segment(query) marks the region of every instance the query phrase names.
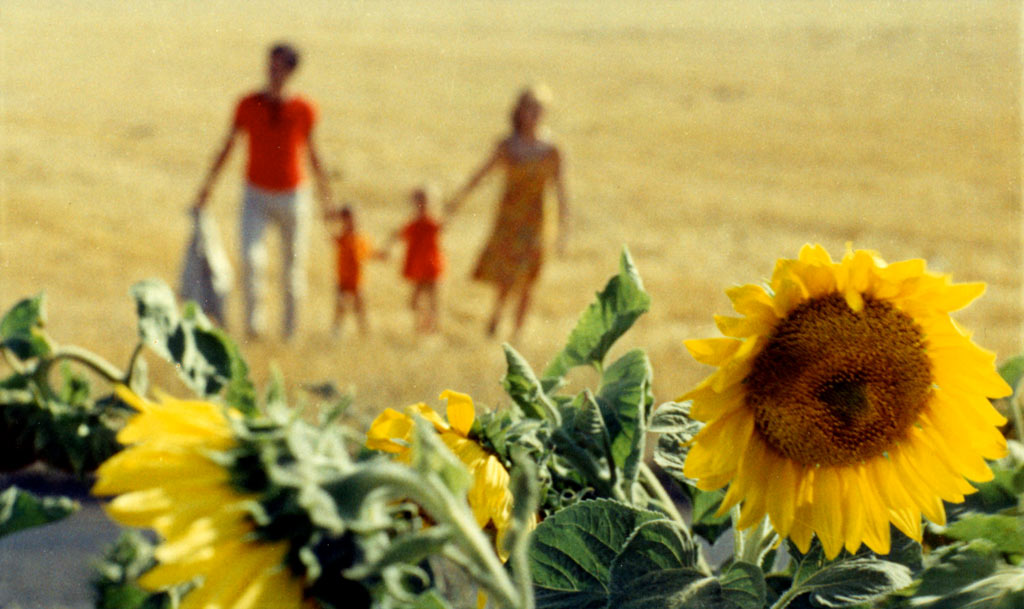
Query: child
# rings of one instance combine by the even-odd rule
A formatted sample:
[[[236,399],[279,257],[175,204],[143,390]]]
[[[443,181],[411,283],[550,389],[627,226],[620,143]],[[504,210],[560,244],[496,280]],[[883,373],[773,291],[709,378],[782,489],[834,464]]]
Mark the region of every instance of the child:
[[[438,306],[437,283],[444,269],[445,262],[439,247],[439,233],[442,226],[430,213],[429,209],[432,197],[428,187],[418,187],[411,192],[410,201],[414,208],[414,213],[409,222],[392,236],[385,251],[396,241],[400,239],[406,242],[406,252],[402,275],[414,285],[409,307],[413,311],[417,332],[430,333],[437,331],[438,317]]]
[[[361,291],[362,277],[362,264],[372,253],[370,242],[365,236],[357,232],[353,210],[349,205],[328,212],[328,219],[340,220],[340,230],[333,235],[336,249],[337,288],[332,329],[332,333],[336,336],[340,334],[341,324],[345,313],[346,301],[351,301],[358,325],[362,334],[368,330]]]

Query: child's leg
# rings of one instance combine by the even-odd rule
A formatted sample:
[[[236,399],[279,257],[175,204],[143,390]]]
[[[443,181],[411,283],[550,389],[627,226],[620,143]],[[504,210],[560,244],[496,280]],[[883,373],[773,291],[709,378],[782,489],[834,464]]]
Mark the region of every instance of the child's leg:
[[[424,319],[424,327],[429,332],[435,332],[438,328],[438,305],[437,286],[435,282],[422,283],[424,294],[426,298],[426,303]]]
[[[342,321],[343,321],[345,305],[345,292],[339,289],[335,293],[335,299],[334,312],[332,326],[332,332],[336,335],[340,332]]]
[[[353,307],[361,334],[366,334],[368,329],[363,299],[360,291],[357,289],[351,292]]]
[[[414,284],[411,300],[411,305],[414,315],[414,323],[416,331],[421,332],[425,332],[430,330],[429,295],[428,291],[430,283],[418,282]],[[423,302],[427,299],[426,303]]]

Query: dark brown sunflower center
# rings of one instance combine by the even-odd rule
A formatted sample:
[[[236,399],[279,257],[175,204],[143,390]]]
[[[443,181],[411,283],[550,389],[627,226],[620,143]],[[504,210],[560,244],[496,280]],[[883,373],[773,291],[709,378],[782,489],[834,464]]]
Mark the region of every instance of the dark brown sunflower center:
[[[852,310],[841,295],[833,294],[803,302],[778,324],[763,350],[755,358],[751,372],[745,379],[746,404],[755,411],[755,428],[768,443],[785,456],[804,464],[838,465],[855,463],[881,454],[904,438],[931,394],[932,374],[921,330],[910,316],[884,301],[867,299],[860,313]]]

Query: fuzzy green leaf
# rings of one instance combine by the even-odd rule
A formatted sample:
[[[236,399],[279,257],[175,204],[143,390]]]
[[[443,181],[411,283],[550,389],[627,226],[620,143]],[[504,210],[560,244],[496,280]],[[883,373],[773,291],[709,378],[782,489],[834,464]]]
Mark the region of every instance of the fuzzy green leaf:
[[[581,502],[554,514],[541,523],[535,531],[529,552],[530,569],[537,592],[537,609],[574,608],[603,608],[606,604],[611,582],[611,565],[639,527],[646,523],[664,519],[659,513],[636,509],[610,500],[601,499]]]
[[[552,361],[542,374],[545,387],[556,386],[569,370],[580,365],[601,365],[608,351],[617,339],[623,335],[650,306],[650,296],[644,291],[642,282],[627,249],[622,252],[619,274],[611,278],[602,291],[597,294],[597,299],[584,311],[570,335],[565,347]]]
[[[0,537],[14,533],[21,530],[43,525],[63,519],[79,509],[78,503],[66,497],[38,497],[31,493],[15,486],[11,486],[0,494]]]
[[[225,399],[233,406],[246,413],[255,412],[255,391],[248,377],[248,369],[237,346],[222,330],[215,328],[194,303],[187,303],[179,316],[173,292],[167,285],[157,280],[145,280],[132,286],[132,294],[136,302],[140,340],[156,353],[173,364],[182,380],[200,396],[209,397],[218,394],[227,387]]]
[[[1005,566],[992,575],[977,581],[965,587],[956,589],[943,596],[917,597],[912,601],[912,606],[922,609],[1019,609],[1024,606],[1024,569],[1020,566]]]
[[[940,548],[934,551],[929,557],[930,566],[921,574],[921,583],[914,595],[921,597],[940,597],[954,592],[994,573],[1001,562],[1000,557],[993,544],[985,540],[976,540],[966,544],[957,544]]]
[[[48,355],[52,352],[52,346],[43,332],[46,317],[45,312],[45,300],[43,294],[24,299],[15,304],[0,320],[0,347],[7,349],[20,359],[25,360]]]
[[[945,529],[944,535],[958,540],[967,541],[978,539],[984,539],[992,542],[999,551],[1009,554],[1019,554],[1024,553],[1024,519],[1007,515],[989,514],[967,514]]]
[[[697,563],[699,549],[686,532],[668,520],[656,520],[642,524],[635,530],[626,544],[616,557],[611,566],[611,588],[625,588],[636,579],[650,572],[668,569],[693,568]]]
[[[709,577],[692,568],[678,568],[649,571],[638,575],[614,591],[610,598],[608,607],[618,609],[762,609],[766,598],[766,587],[763,574],[757,566],[745,563],[735,563],[719,578]]]
[[[723,596],[730,602],[740,609],[759,609],[764,606],[767,594],[767,588],[764,574],[760,567],[749,563],[737,562],[731,565],[720,578]]]
[[[999,373],[1006,382],[1012,387],[1016,388],[1024,375],[1024,354],[1019,354],[1003,362],[998,368]]]
[[[602,375],[600,388],[596,397],[608,426],[612,456],[617,467],[626,469],[627,461],[637,462],[642,456],[642,441],[645,434],[653,400],[650,386],[653,374],[647,355],[640,349],[630,351],[607,368]]]
[[[799,565],[793,584],[800,594],[809,594],[812,603],[818,606],[833,608],[852,607],[860,604],[873,602],[891,593],[908,586],[912,581],[910,569],[899,564],[871,557],[843,558],[831,561],[822,561],[820,546],[816,545]]]
[[[650,422],[649,431],[660,434],[654,454],[654,462],[675,479],[688,485],[693,485],[695,482],[685,477],[684,472],[685,461],[689,449],[688,444],[699,431],[703,428],[704,424],[691,418],[689,402],[669,402],[660,405],[654,412]]]
[[[507,371],[502,380],[502,386],[515,403],[528,417],[540,419],[552,418],[557,411],[528,362],[513,348],[506,343],[503,347],[505,353],[507,365]]]

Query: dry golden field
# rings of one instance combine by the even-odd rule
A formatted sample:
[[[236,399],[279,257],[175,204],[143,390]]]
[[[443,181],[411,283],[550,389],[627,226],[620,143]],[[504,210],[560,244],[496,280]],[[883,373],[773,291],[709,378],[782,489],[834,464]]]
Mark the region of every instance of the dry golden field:
[[[507,112],[520,85],[543,80],[555,93],[547,124],[568,155],[575,229],[567,256],[547,264],[530,321],[518,347],[539,369],[553,355],[596,290],[616,271],[620,248],[628,244],[653,298],[653,308],[624,342],[647,349],[654,363],[657,400],[674,398],[707,372],[686,355],[682,340],[715,334],[711,315],[730,311],[724,288],[765,277],[778,256],[794,256],[802,243],[819,240],[837,257],[847,243],[877,250],[890,260],[919,256],[958,279],[988,281],[988,294],[959,317],[981,343],[1006,358],[1021,349],[1020,3],[1012,1],[717,1],[356,1],[72,2],[8,0],[0,10],[0,306],[45,289],[54,337],[88,347],[123,366],[135,342],[131,283],[150,276],[176,284],[189,229],[188,209],[240,95],[262,84],[265,49],[278,38],[292,39],[306,54],[293,86],[318,100],[323,116],[316,135],[339,199],[357,201],[362,229],[381,242],[407,215],[406,191],[426,179],[451,193],[507,129]],[[277,364],[292,386],[329,380],[356,389],[360,418],[453,388],[469,392],[488,405],[501,404],[502,351],[482,330],[492,293],[467,279],[496,204],[498,181],[492,179],[468,201],[443,236],[451,267],[443,285],[443,332],[426,340],[414,336],[396,260],[370,265],[366,291],[373,331],[332,340],[328,331],[333,277],[327,231],[317,224],[310,263],[310,294],[301,336],[287,346],[274,338],[242,345],[259,381]],[[212,204],[235,261],[242,150],[237,151],[215,189]],[[232,327],[241,326],[241,296],[237,289],[230,304]]]

